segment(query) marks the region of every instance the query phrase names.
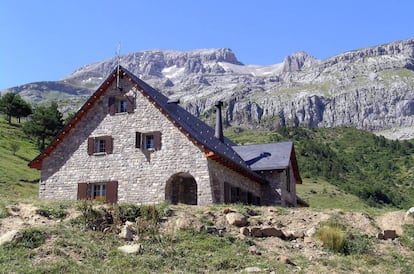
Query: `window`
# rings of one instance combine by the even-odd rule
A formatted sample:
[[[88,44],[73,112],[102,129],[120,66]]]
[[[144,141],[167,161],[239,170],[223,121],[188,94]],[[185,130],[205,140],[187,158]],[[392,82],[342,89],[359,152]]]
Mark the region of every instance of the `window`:
[[[94,152],[98,153],[105,152],[105,139],[96,139],[95,142],[95,147],[96,145]]]
[[[79,200],[101,199],[108,203],[112,203],[113,204],[117,202],[118,196],[117,197],[118,191],[118,181],[105,181],[107,182],[87,183],[79,183],[78,186],[77,199]]]
[[[145,149],[152,150],[154,149],[154,135],[145,135]]]
[[[125,100],[119,100],[117,106],[118,104],[118,108],[117,112],[120,113],[127,112],[127,101]]]
[[[136,132],[136,148],[140,148],[143,150],[148,150],[153,151],[160,150],[161,148],[161,132],[157,131],[153,131],[155,132],[148,132],[144,133],[140,132]]]
[[[93,191],[92,192],[92,199],[101,198],[106,198],[106,185],[104,184],[93,184],[92,187]]]
[[[111,154],[113,149],[113,140],[111,136],[101,136],[97,137],[92,137],[88,138],[88,153],[89,155],[100,154]]]
[[[132,113],[134,112],[135,104],[135,98],[132,96],[118,96],[120,97],[111,96],[108,100],[108,107],[110,115],[114,115],[117,113]]]

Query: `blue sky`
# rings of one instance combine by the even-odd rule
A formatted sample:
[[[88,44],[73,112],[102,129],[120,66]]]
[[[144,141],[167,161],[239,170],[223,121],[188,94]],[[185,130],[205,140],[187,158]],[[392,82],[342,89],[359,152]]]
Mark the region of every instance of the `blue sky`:
[[[283,1],[271,0],[212,0],[206,1],[184,0],[119,0],[44,0],[40,1],[26,0],[3,0],[0,5],[0,90],[10,87],[36,81],[59,80],[81,66],[113,57],[120,42],[121,54],[150,49],[164,49],[187,50],[199,48],[232,48],[241,63],[267,65],[282,62],[285,56],[301,50],[320,59],[326,58],[345,51],[414,37],[414,20],[412,14],[414,7],[414,0],[377,1],[369,0],[287,0]]]

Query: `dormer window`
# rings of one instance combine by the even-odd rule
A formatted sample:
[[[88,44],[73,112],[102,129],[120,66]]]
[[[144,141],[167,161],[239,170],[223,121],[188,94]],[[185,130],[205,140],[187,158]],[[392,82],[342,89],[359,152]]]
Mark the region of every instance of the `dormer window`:
[[[120,100],[117,102],[118,110],[117,108],[117,113],[122,113],[127,112],[127,101],[125,100]]]
[[[108,103],[109,113],[110,115],[114,115],[117,113],[132,113],[134,112],[135,104],[135,98],[132,96],[120,96],[118,97],[112,96],[108,98]]]

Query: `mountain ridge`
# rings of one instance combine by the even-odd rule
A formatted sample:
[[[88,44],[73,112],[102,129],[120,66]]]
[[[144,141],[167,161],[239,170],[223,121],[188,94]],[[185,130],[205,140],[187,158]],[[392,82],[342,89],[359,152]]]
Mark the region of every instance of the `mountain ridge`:
[[[351,126],[375,132],[384,133],[385,137],[402,138],[410,138],[414,136],[414,38],[346,52],[321,60],[317,59],[303,51],[297,52],[285,57],[282,63],[266,66],[242,64],[230,48],[214,49],[200,49],[187,51],[167,50],[151,50],[131,53],[83,66],[58,82],[66,88],[59,88],[51,82],[42,82],[46,88],[11,88],[10,91],[20,93],[23,97],[35,102],[47,101],[47,92],[62,93],[73,102],[67,109],[74,108],[74,101],[83,102],[88,94],[91,94],[106,76],[118,63],[168,96],[174,98],[179,98],[185,108],[195,115],[208,118],[215,101],[220,100],[225,102],[225,122],[229,125],[275,129],[286,126],[324,127]]]

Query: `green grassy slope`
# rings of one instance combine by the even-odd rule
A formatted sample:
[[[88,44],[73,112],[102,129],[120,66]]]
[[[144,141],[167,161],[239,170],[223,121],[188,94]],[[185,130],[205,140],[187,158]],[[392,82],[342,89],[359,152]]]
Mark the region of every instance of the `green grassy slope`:
[[[27,166],[28,162],[34,158],[39,152],[34,143],[26,137],[24,135],[21,129],[21,125],[16,124],[8,125],[2,116],[0,116],[0,200],[10,200],[33,198],[37,197],[38,187],[38,182],[40,175],[39,171],[31,169]]]
[[[303,178],[318,181],[322,180],[336,186],[341,190],[356,195],[371,206],[386,206],[402,208],[411,207],[414,202],[414,163],[413,159],[414,153],[414,146],[412,142],[406,141],[392,141],[365,131],[349,128],[321,129],[310,129],[298,128],[284,129],[274,132],[266,132],[245,130],[238,128],[229,128],[226,135],[235,142],[244,144],[249,143],[276,142],[274,141],[290,140],[294,142],[300,169]]]

